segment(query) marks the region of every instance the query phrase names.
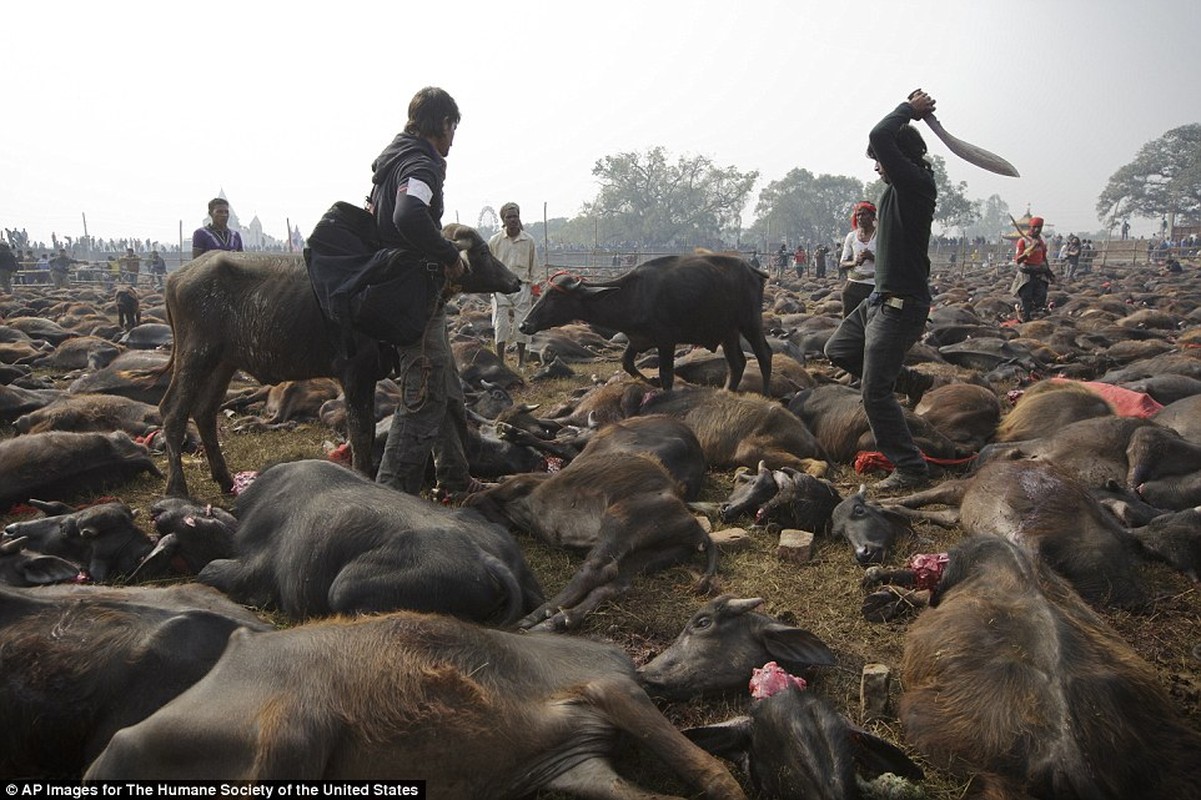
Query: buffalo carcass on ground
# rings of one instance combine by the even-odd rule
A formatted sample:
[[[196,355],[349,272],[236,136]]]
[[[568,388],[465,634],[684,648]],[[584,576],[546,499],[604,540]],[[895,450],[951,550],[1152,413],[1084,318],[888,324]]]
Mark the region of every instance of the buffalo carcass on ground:
[[[446,617],[401,612],[390,615],[313,623],[270,633],[239,632],[207,678],[150,719],[120,732],[87,772],[86,780],[142,779],[423,779],[431,796],[451,800],[529,797],[542,787],[591,798],[648,798],[652,796],[616,773],[609,759],[624,733],[677,774],[689,788],[689,795],[719,800],[746,800],[743,791],[720,763],[686,740],[660,713],[637,684],[627,655],[610,645],[557,635],[509,633],[485,629]]]
[[[477,621],[504,625],[513,623],[542,602],[541,589],[508,531],[468,510],[445,508],[371,482],[358,473],[327,461],[310,460],[279,464],[267,469],[238,498],[233,511],[238,523],[234,539],[235,558],[213,560],[201,571],[198,579],[247,604],[274,607],[292,619],[404,609],[442,612]]]
[[[552,276],[540,298],[520,325],[521,332],[530,334],[578,320],[623,332],[629,340],[621,361],[626,373],[643,378],[634,361],[639,353],[652,348],[658,349],[660,386],[669,392],[673,385],[675,345],[682,343],[697,344],[715,350],[720,344],[729,366],[727,389],[735,389],[740,383],[746,363],[740,340],[745,336],[758,360],[764,388],[770,386],[772,353],[762,331],[763,292],[767,276],[738,257],[711,254],[660,257],[644,263],[615,280],[591,283],[571,275]]]
[[[559,593],[521,621],[523,627],[559,631],[579,626],[586,615],[604,601],[627,590],[636,575],[685,561],[697,554],[706,555],[706,570],[698,588],[706,589],[716,570],[716,552],[708,534],[683,502],[683,486],[666,470],[657,456],[618,450],[579,456],[560,472],[519,474],[470,498],[468,502],[489,518],[535,535],[541,542],[588,553],[578,572]]]
[[[980,797],[995,798],[1040,797],[1173,799],[1195,795],[1201,780],[1201,736],[1178,716],[1175,704],[1159,686],[1152,669],[1047,566],[1024,549],[995,536],[973,536],[952,549],[947,567],[926,611],[908,628],[901,671],[905,689],[898,710],[908,738],[918,750],[940,766],[975,774]]]
[[[0,683],[0,777],[8,779],[22,777],[78,779],[87,764],[101,752],[115,731],[141,721],[201,678],[223,653],[230,633],[241,626],[260,631],[271,628],[252,614],[208,587],[186,584],[162,588],[63,586],[23,590],[0,587],[0,636],[3,640],[4,681]]]
[[[387,372],[388,362],[376,341],[356,336],[352,358],[339,356],[340,330],[323,317],[302,259],[298,257],[209,251],[169,276],[164,296],[175,343],[170,362],[171,381],[161,404],[168,463],[167,494],[186,495],[187,488],[179,454],[187,417],[195,419],[213,479],[225,492],[234,484],[218,443],[216,418],[231,378],[237,370],[243,370],[265,384],[316,377],[336,377],[342,384],[347,402],[347,425],[356,469],[370,475],[374,426],[373,405],[375,382]],[[442,231],[465,254],[469,269],[460,280],[463,292],[515,292],[521,281],[492,255],[486,243],[475,230],[455,223]]]

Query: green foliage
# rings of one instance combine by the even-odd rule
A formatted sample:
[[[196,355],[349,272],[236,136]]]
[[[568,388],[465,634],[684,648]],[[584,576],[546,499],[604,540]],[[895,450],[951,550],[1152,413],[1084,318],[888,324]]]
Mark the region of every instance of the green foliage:
[[[627,241],[671,246],[720,245],[723,234],[735,236],[741,225],[740,213],[758,176],[754,171],[743,173],[732,167],[720,168],[704,156],[681,156],[672,162],[664,148],[656,147],[644,153],[621,153],[598,160],[592,170],[602,188],[593,202],[585,204],[581,213],[565,230],[573,243],[608,245]]]
[[[760,193],[756,209],[757,220],[748,232],[753,241],[762,242],[766,249],[772,250],[781,243],[795,244],[840,241],[850,227],[849,215],[852,205],[865,197],[862,182],[850,177],[824,174],[816,177],[808,170],[797,168],[790,171],[783,179],[768,184]]]
[[[1117,170],[1110,178],[1098,200],[1096,208],[1099,220],[1106,222],[1131,217],[1157,218],[1171,213],[1193,221],[1201,216],[1201,124],[1194,123],[1173,129],[1142,147],[1133,161]]]

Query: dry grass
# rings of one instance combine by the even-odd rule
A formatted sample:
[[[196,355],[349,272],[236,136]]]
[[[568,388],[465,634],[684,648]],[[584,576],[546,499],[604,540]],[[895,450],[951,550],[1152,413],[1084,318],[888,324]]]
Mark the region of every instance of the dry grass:
[[[861,572],[844,542],[820,538],[809,563],[799,566],[777,559],[775,537],[752,526],[751,544],[742,551],[724,554],[720,562],[720,590],[741,597],[764,597],[762,611],[815,632],[838,654],[839,666],[819,673],[811,686],[860,724],[859,675],[865,663],[878,662],[897,668],[902,653],[905,623],[869,624],[860,617]],[[1104,613],[1114,626],[1154,667],[1183,713],[1201,729],[1201,663],[1191,651],[1201,640],[1201,591],[1166,568],[1148,567],[1146,576],[1162,598],[1150,614]],[[611,641],[624,648],[640,664],[665,647],[705,598],[691,594],[699,564],[642,577],[626,596],[601,608],[587,620],[580,635]],[[323,457],[337,436],[316,422],[289,430],[260,433],[234,433],[223,425],[223,446],[232,470],[256,469],[273,461]],[[557,591],[573,573],[579,558],[518,536],[548,595]],[[718,721],[743,712],[747,701],[743,696],[664,705],[665,714],[679,726]],[[606,378],[617,366],[608,362],[579,370],[582,376],[535,385],[514,393],[518,402],[541,402],[546,409],[565,398],[591,372]],[[958,533],[920,524],[914,534],[901,542],[892,562],[899,562],[913,553],[945,550]],[[108,493],[143,511],[161,495],[162,480],[145,475]],[[219,494],[208,476],[203,458],[185,457],[187,479],[195,497],[228,507],[230,499]],[[925,789],[930,799],[946,800],[965,796],[966,781],[927,766]],[[674,779],[632,754],[623,768],[633,771],[640,782],[659,791],[682,792]],[[732,485],[732,473],[712,472],[705,483],[703,500],[723,500]],[[903,732],[895,718],[866,723],[871,731],[904,746]],[[855,490],[862,478],[842,466],[831,477],[844,495]],[[899,692],[899,681],[893,681],[893,700]],[[78,497],[80,503],[96,498]]]

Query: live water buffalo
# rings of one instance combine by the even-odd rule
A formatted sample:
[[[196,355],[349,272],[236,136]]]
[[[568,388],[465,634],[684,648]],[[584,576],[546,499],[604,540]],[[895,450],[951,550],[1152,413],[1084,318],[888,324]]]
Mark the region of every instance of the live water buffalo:
[[[736,256],[695,255],[661,257],[641,264],[615,280],[590,283],[572,275],[554,275],[519,328],[526,335],[577,320],[621,331],[629,340],[622,357],[623,369],[632,376],[643,378],[634,362],[638,354],[653,347],[658,349],[660,386],[670,392],[674,379],[674,349],[678,343],[698,344],[714,350],[720,345],[730,368],[725,388],[734,390],[740,383],[747,362],[740,343],[745,336],[758,360],[763,387],[771,386],[771,352],[762,330],[763,291],[767,276]]]
[[[490,518],[529,533],[548,544],[587,552],[584,562],[565,588],[521,621],[522,627],[555,630],[578,627],[585,616],[604,601],[625,591],[636,574],[688,561],[695,554],[705,554],[708,563],[700,587],[705,588],[716,571],[716,551],[706,531],[685,505],[680,484],[651,456],[621,452],[612,452],[577,458],[559,472],[517,475],[470,498],[468,503]]]
[[[135,327],[141,324],[141,316],[140,303],[137,291],[134,287],[122,286],[117,289],[114,296],[114,300],[118,315],[118,324],[124,331],[129,332]]]
[[[213,479],[223,491],[229,491],[234,483],[218,443],[216,417],[233,373],[241,368],[265,385],[314,377],[335,377],[342,383],[347,403],[347,421],[355,468],[366,475],[372,473],[373,401],[375,382],[387,373],[389,360],[375,341],[355,335],[352,357],[339,354],[340,331],[323,317],[306,270],[300,257],[209,251],[173,273],[166,279],[165,300],[174,340],[170,366],[170,384],[159,406],[163,413],[168,465],[167,495],[186,495],[187,487],[179,454],[187,417],[195,419]],[[474,229],[455,224],[443,229],[443,235],[456,244],[471,267],[461,279],[461,289],[471,292],[516,292],[521,281],[492,255],[486,243]]]
[[[836,665],[836,657],[821,639],[809,631],[777,621],[754,610],[764,603],[763,598],[739,599],[724,595],[707,603],[693,615],[670,646],[638,670],[638,679],[652,696],[670,699],[685,699],[708,693],[745,690],[755,668],[772,660],[791,673],[807,673],[814,667]]]
[[[33,497],[60,499],[118,484],[143,472],[161,475],[145,447],[133,442],[126,433],[118,431],[109,433],[52,432],[22,435],[0,442],[0,509],[8,508],[13,503]]]
[[[697,795],[716,800],[745,800],[745,794],[721,764],[690,743],[662,716],[636,682],[630,658],[612,646],[571,637],[499,632],[440,616],[399,613],[384,616],[316,623],[268,633],[238,632],[209,676],[149,719],[118,734],[85,775],[86,780],[189,778],[253,780],[288,779],[422,779],[430,796],[452,800],[527,797],[544,788],[592,798],[647,798],[651,796],[616,773],[609,759],[619,738],[626,735],[659,759]]]
[[[239,525],[234,538],[235,558],[214,560],[201,571],[198,579],[247,604],[274,607],[292,619],[406,609],[441,612],[501,625],[512,624],[543,601],[540,588],[513,539],[501,526],[486,522],[470,510],[445,508],[376,484],[358,473],[327,461],[308,460],[276,465],[264,471],[237,499],[234,510]]]
[[[844,800],[861,797],[857,766],[871,779],[887,773],[913,780],[922,780],[923,772],[899,748],[853,724],[827,701],[812,692],[791,685],[753,703],[749,715],[736,717],[714,725],[685,729],[683,734],[712,754],[740,763],[760,797],[776,800]]]
[[[60,586],[24,590],[0,587],[0,636],[3,640],[4,681],[0,682],[0,778],[51,778],[78,780],[87,765],[102,751],[116,731],[141,721],[200,679],[223,653],[230,633],[239,628],[262,631],[270,627],[241,607],[207,587],[190,584],[159,588]]]
[[[947,567],[927,609],[909,627],[900,671],[905,690],[898,707],[906,736],[916,749],[939,766],[974,776],[980,796],[992,798],[1036,797],[1167,800],[1195,795],[1201,780],[1201,734],[1184,722],[1149,666],[1042,561],[1023,548],[994,536],[973,536],[952,549]]]

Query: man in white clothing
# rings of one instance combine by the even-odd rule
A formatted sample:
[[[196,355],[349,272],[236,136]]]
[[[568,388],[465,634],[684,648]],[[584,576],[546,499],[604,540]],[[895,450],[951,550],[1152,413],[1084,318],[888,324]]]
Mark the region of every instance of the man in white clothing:
[[[533,288],[536,283],[536,245],[532,237],[523,230],[519,208],[516,203],[510,202],[501,207],[500,214],[503,229],[490,239],[489,246],[494,256],[512,270],[522,281],[522,288],[515,294],[492,294],[492,320],[495,333],[496,351],[500,360],[504,361],[508,341],[516,342],[518,369],[524,367],[526,345],[530,340],[529,336],[520,332],[517,327],[533,306]]]

